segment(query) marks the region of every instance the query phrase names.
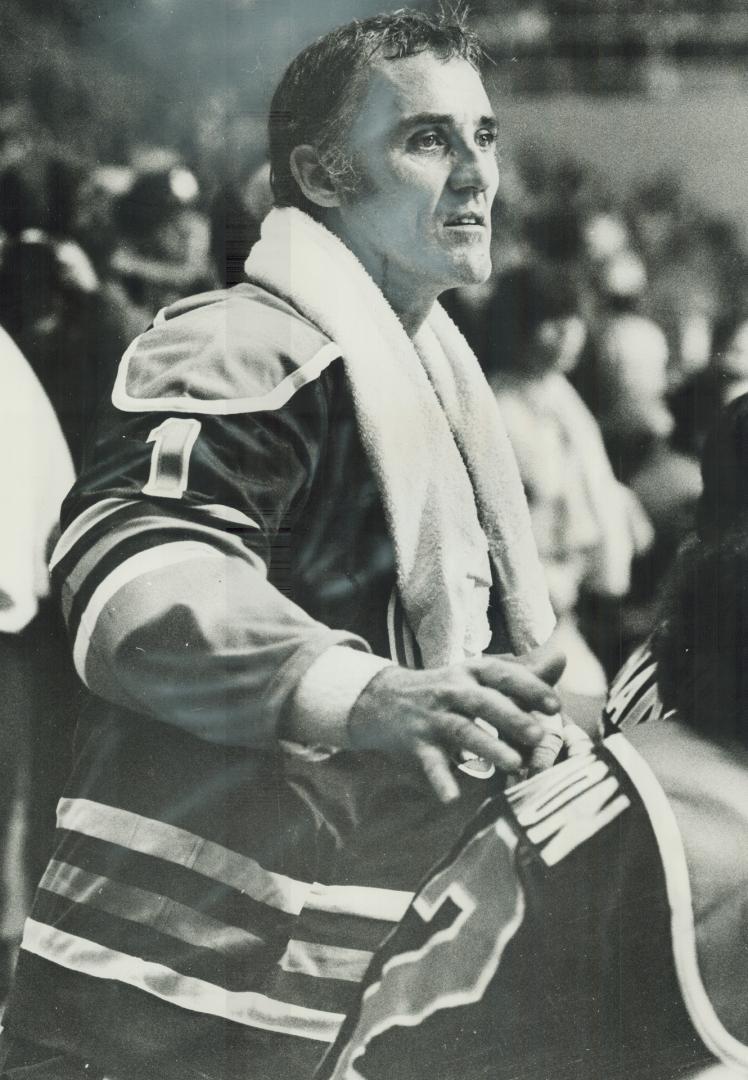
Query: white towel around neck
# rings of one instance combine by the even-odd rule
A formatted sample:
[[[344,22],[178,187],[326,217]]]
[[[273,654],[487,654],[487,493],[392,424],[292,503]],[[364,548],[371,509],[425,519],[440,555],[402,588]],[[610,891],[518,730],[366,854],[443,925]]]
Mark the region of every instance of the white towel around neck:
[[[554,619],[532,533],[528,510],[517,466],[493,396],[467,343],[438,303],[412,341],[382,293],[350,250],[332,233],[299,209],[274,209],[263,222],[261,237],[244,265],[249,279],[286,300],[338,345],[352,394],[360,437],[377,482],[395,552],[397,582],[403,605],[427,668],[458,661],[488,645],[486,608],[492,565],[510,645],[517,654],[545,640],[553,629]]]

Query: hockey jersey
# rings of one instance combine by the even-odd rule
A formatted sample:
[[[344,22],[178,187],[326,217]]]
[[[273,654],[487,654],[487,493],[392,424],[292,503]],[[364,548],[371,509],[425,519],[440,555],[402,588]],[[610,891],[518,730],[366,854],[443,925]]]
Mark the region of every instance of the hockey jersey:
[[[651,652],[649,642],[645,641],[634,650],[615,676],[609,689],[602,715],[603,732],[606,736],[646,722],[671,718],[674,712],[663,705],[657,681],[657,663]]]
[[[740,750],[737,760],[673,723],[635,732],[641,753],[622,735],[615,735],[585,757],[573,758],[487,802],[454,850],[421,887],[406,916],[373,960],[357,1003],[316,1080],[544,1080],[671,1080],[717,1058],[748,1076],[748,1008],[744,948],[747,932],[743,899],[748,871],[744,859],[748,801],[744,795],[747,755]]]
[[[200,1078],[307,1077],[336,1034],[375,947],[403,913],[421,876],[455,838],[487,792],[483,783],[462,776],[465,795],[456,805],[442,808],[416,770],[378,754],[308,752],[281,741],[288,701],[313,660],[334,644],[417,666],[418,652],[395,588],[394,556],[375,480],[365,458],[337,346],[286,303],[252,284],[175,303],[126,353],[76,486],[67,500],[54,565],[78,672],[93,693],[77,733],[74,770],[59,806],[57,844],[27,922],[14,993],[3,1022],[12,1037],[85,1058],[113,1075]]]

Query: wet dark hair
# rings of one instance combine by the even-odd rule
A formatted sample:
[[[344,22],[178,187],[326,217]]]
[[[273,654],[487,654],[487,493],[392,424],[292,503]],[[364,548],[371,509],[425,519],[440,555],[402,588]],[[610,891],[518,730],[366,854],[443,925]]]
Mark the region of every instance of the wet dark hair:
[[[341,145],[341,138],[354,111],[365,72],[374,59],[397,60],[428,51],[441,59],[462,58],[479,70],[485,55],[477,36],[466,28],[464,14],[458,11],[433,15],[414,10],[400,9],[363,20],[355,20],[326,34],[299,53],[286,70],[271,102],[268,127],[271,182],[275,205],[296,207],[310,212],[315,210],[296,184],[290,166],[290,154],[295,147],[306,144],[317,147],[321,161],[332,177],[345,186],[353,178],[346,175],[352,170]]]
[[[682,546],[663,591],[657,627],[652,638],[652,651],[658,662],[658,680],[662,700],[675,707],[681,719],[715,740],[736,739],[748,747],[748,394],[735,399],[720,413],[705,442],[701,463],[703,490],[697,508],[697,530]]]
[[[703,488],[697,509],[697,528],[703,539],[718,539],[725,531],[738,525],[748,534],[748,393],[736,398],[721,410],[705,441],[701,461]]]
[[[662,700],[674,707],[680,720],[716,741],[736,740],[748,747],[748,532],[742,527],[734,527],[724,534],[706,541],[696,536],[691,537],[679,554],[663,597],[660,620],[652,638],[652,652],[658,663],[658,682]]]

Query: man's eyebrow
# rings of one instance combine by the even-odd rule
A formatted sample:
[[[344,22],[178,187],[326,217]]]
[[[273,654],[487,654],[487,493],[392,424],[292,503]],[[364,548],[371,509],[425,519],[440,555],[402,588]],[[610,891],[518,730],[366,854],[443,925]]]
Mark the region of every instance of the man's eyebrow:
[[[448,126],[454,122],[454,117],[450,114],[442,114],[423,112],[403,117],[397,125],[398,132],[423,125]],[[479,118],[477,126],[483,128],[488,128],[494,131],[498,131],[498,123],[494,115],[484,115]]]

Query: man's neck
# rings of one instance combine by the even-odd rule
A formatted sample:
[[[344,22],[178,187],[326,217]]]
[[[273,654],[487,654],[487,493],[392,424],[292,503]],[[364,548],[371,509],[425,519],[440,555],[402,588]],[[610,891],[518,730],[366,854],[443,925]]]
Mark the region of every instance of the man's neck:
[[[427,303],[416,306],[409,306],[402,308],[382,290],[392,309],[403,326],[408,337],[414,339],[433,307],[434,300],[430,299]]]
[[[412,281],[403,281],[401,273],[385,258],[375,267],[363,265],[378,287],[411,339],[415,337],[423,324],[427,319],[437,299],[432,289],[420,288]]]
[[[411,339],[415,337],[430,313],[437,298],[432,287],[421,287],[410,279],[404,279],[402,272],[385,258],[378,255],[369,258],[365,248],[360,249],[345,235],[339,230],[334,213],[322,219],[322,224],[331,232],[338,237],[358,260],[380,290]]]

